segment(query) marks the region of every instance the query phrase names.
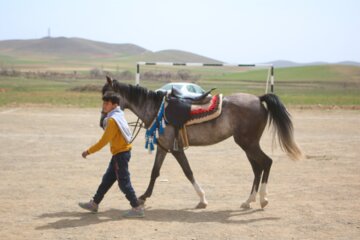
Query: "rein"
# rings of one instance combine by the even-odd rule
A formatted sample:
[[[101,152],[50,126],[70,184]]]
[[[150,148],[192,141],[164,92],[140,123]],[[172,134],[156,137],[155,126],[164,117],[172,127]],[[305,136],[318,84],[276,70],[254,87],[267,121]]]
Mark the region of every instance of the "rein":
[[[142,127],[143,128],[144,128],[144,124],[143,121],[139,120],[141,119],[139,117],[136,122],[131,122],[130,121],[129,126],[135,127],[133,129],[132,136],[133,136],[131,140],[130,139],[130,144],[135,140],[139,133]]]

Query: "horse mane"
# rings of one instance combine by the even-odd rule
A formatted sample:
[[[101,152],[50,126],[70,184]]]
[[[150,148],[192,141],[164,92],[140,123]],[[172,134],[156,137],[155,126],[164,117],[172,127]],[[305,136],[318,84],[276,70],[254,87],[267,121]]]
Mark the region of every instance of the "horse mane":
[[[150,101],[154,102],[155,105],[160,105],[162,101],[165,94],[162,92],[156,92],[140,86],[139,85],[135,86],[130,84],[126,84],[120,83],[116,80],[113,80],[113,89],[117,92],[118,92],[125,97],[128,101],[137,105],[141,105],[145,104],[146,101]]]

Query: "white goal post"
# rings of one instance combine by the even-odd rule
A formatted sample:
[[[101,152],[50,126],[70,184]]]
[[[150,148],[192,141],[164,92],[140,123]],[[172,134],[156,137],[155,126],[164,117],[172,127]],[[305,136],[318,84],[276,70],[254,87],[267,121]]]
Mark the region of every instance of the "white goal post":
[[[268,73],[266,81],[265,93],[268,93],[269,89],[269,83],[270,85],[270,92],[273,93],[274,91],[274,68],[272,64],[237,64],[215,63],[194,63],[172,62],[137,62],[137,66],[135,84],[138,85],[140,84],[140,66],[144,65],[161,66],[179,66],[200,67],[245,67],[262,68],[266,68],[268,69]]]

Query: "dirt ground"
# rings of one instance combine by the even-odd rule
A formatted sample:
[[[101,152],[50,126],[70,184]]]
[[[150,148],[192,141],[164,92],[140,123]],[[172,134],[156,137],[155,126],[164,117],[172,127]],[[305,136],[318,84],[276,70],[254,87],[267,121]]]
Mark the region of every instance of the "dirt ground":
[[[258,201],[252,205],[252,209],[244,210],[240,208],[241,203],[248,198],[253,178],[251,167],[242,150],[230,139],[216,145],[205,147],[192,147],[186,151],[196,179],[206,192],[209,204],[205,210],[194,210],[199,200],[192,186],[187,180],[173,156],[167,157],[151,198],[146,202],[146,218],[129,220],[121,217],[122,213],[129,209],[129,205],[115,184],[102,202],[99,214],[87,213],[78,207],[78,201],[88,201],[94,193],[108,164],[110,155],[108,147],[84,160],[80,153],[101,136],[102,130],[98,127],[99,109],[84,109],[32,107],[14,108],[0,108],[0,239],[211,239],[360,239],[360,110],[289,109],[293,116],[296,140],[306,154],[306,159],[295,162],[289,159],[279,148],[272,149],[270,130],[266,130],[262,142],[263,148],[274,161],[268,187],[269,205],[262,211]],[[130,166],[133,184],[139,196],[145,191],[150,177],[154,156],[147,153],[144,148],[144,131],[134,143]],[[127,120],[135,119],[131,112],[126,112]]]

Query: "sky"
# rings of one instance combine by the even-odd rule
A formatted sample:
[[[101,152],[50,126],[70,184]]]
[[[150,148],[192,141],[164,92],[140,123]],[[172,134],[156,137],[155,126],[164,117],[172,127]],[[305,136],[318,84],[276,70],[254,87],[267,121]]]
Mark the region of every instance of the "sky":
[[[287,60],[302,63],[321,61],[333,63],[343,61],[355,61],[360,62],[360,0],[354,0],[193,0],[57,0],[0,0],[0,40],[21,39],[35,39],[47,36],[50,27],[52,37],[77,37],[111,43],[132,43],[152,51],[171,49],[187,51],[229,63],[243,64],[262,63],[277,60]]]

